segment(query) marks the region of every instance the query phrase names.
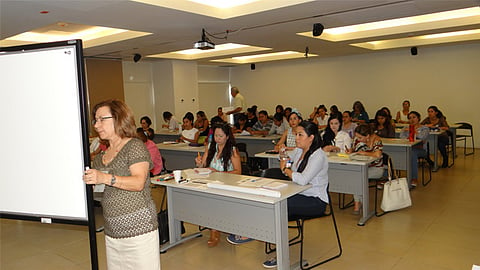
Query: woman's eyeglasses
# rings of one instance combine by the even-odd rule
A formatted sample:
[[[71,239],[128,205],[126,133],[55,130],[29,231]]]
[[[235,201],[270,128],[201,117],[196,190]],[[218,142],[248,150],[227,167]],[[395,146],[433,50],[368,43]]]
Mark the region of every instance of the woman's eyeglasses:
[[[112,116],[107,116],[103,117],[95,118],[96,119],[92,120],[91,124],[92,122],[92,126],[96,124],[98,122],[102,123],[104,120],[111,119],[114,117]]]

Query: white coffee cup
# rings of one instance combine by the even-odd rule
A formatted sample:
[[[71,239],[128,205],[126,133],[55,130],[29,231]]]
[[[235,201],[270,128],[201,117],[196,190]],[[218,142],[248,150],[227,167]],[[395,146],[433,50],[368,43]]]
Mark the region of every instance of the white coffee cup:
[[[182,170],[174,170],[173,172],[175,181],[178,183],[181,179]]]

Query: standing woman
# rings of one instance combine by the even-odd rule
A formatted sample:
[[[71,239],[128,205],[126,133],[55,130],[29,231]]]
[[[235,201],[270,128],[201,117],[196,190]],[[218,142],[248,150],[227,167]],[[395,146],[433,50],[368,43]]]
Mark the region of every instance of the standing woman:
[[[383,145],[380,137],[374,133],[371,127],[367,124],[360,124],[355,130],[355,139],[353,147],[350,152],[355,152],[361,155],[370,156],[377,159],[369,164],[368,173],[368,178],[378,178],[382,177],[384,172],[382,154],[383,149]],[[361,205],[363,197],[359,195],[354,195],[354,207],[353,214],[358,215],[360,212]]]
[[[449,126],[446,120],[446,118],[440,110],[435,106],[430,106],[427,111],[428,117],[423,120],[421,124],[426,126],[432,129],[437,129],[446,131],[448,132],[444,132],[438,136],[438,148],[441,154],[443,159],[442,165],[443,169],[448,167],[448,155],[446,149],[446,147],[449,141],[449,136],[448,134]]]
[[[410,103],[408,100],[404,100],[402,104],[402,110],[397,112],[396,117],[396,122],[399,123],[408,124],[409,122],[408,115],[409,117],[410,107]]]
[[[143,142],[136,138],[135,124],[132,112],[122,100],[106,100],[94,106],[92,125],[101,139],[109,142],[109,148],[95,157],[92,164],[93,169],[86,170],[83,179],[86,184],[105,184],[104,196],[102,202],[104,219],[107,265],[108,269],[160,269],[159,236],[156,209],[150,193],[149,170],[152,166],[150,155]]]
[[[296,138],[295,134],[297,126],[299,125],[302,120],[302,117],[300,113],[294,109],[293,109],[291,113],[289,115],[289,128],[282,135],[282,136],[278,142],[275,146],[275,150],[278,151],[283,148],[284,148],[288,151],[293,150],[296,146]]]
[[[287,199],[287,209],[289,220],[296,216],[320,216],[324,214],[326,207],[329,202],[327,190],[328,182],[328,161],[324,152],[321,148],[322,143],[316,123],[308,121],[302,121],[296,129],[296,147],[290,155],[293,162],[291,167],[286,166],[287,161],[284,160],[280,161],[280,167],[286,176],[288,176],[296,184],[302,185],[312,184],[311,188],[308,189]],[[266,268],[272,268],[276,267],[277,262],[275,257],[264,262],[263,265]]]
[[[235,146],[235,139],[231,128],[228,123],[218,123],[213,125],[212,130],[213,128],[214,139],[210,144],[206,146],[205,153],[202,157],[200,153],[195,160],[197,167],[209,168],[211,170],[217,172],[222,172],[236,174],[241,174],[241,165],[240,156]],[[220,233],[216,230],[210,230],[210,238],[207,243],[210,247],[216,246],[218,244]]]
[[[352,144],[352,140],[348,133],[341,131],[342,125],[342,116],[338,113],[330,116],[328,121],[328,125],[323,133],[322,132],[323,150],[326,152],[339,152],[344,153],[350,149]]]

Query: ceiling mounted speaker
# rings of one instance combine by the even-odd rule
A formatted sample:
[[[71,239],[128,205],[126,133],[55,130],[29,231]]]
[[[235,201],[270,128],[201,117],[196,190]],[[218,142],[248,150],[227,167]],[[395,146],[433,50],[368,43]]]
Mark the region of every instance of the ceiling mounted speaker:
[[[324,28],[323,24],[319,23],[315,23],[314,25],[313,23],[313,29],[312,33],[314,37],[319,36],[323,33]]]
[[[140,61],[140,60],[142,57],[142,55],[137,53],[138,54],[134,54],[133,60],[135,63],[139,61]]]
[[[410,54],[414,56],[418,54],[418,50],[417,47],[411,47],[410,52],[412,53]]]
[[[251,71],[252,70],[255,70],[256,68],[256,66],[253,62],[250,66]]]

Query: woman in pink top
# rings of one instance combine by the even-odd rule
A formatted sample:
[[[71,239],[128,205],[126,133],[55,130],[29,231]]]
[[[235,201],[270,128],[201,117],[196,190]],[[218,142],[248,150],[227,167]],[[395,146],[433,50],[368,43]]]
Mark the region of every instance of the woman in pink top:
[[[160,174],[163,168],[163,163],[162,159],[161,154],[155,143],[151,140],[147,139],[147,138],[144,132],[137,130],[137,134],[139,139],[141,139],[144,143],[150,154],[152,162],[153,162],[154,166],[150,171],[150,177],[155,176]]]

